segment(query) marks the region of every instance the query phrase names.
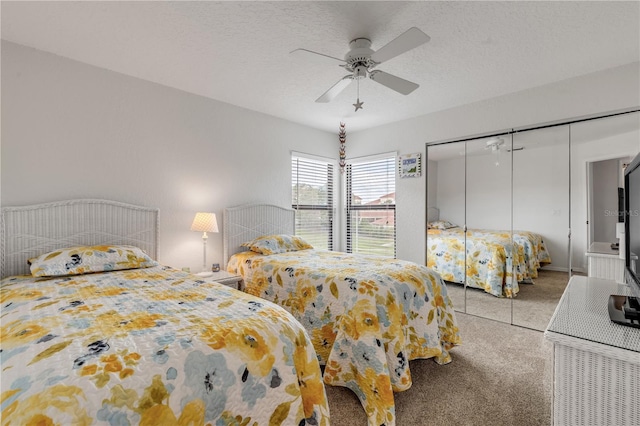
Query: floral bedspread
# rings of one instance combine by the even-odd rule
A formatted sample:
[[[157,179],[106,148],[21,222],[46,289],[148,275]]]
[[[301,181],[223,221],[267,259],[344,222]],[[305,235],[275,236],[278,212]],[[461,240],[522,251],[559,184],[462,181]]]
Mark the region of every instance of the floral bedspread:
[[[551,258],[543,238],[542,235],[528,231],[521,231],[513,230],[513,239],[515,243],[521,245],[524,249],[529,274],[531,278],[538,278],[538,269],[543,265],[551,263]]]
[[[513,243],[510,231],[496,231],[480,229],[467,229],[466,238],[463,229],[458,227],[444,230],[429,229],[427,239],[427,266],[437,271],[447,281],[462,283],[466,282],[468,286],[483,289],[489,293],[499,297],[514,297],[519,291],[519,282],[529,281],[538,276],[538,270],[542,264],[550,263],[551,259],[541,235],[527,231],[513,231]],[[466,243],[466,259],[464,248]]]
[[[0,340],[2,377],[0,402],[2,425],[48,424],[71,425],[85,424],[140,425],[178,424],[245,425],[329,425],[329,411],[319,363],[306,330],[285,310],[269,302],[171,268],[157,267],[53,278],[9,277],[0,282],[2,333]]]
[[[236,254],[230,259],[227,270],[242,275],[248,293],[270,300],[284,307],[296,317],[309,332],[321,364],[325,365],[324,380],[326,384],[348,387],[357,394],[366,412],[370,425],[395,425],[395,407],[393,393],[407,389],[412,385],[408,360],[433,357],[440,364],[451,361],[449,350],[460,341],[453,308],[441,276],[422,265],[378,256],[367,256],[315,250],[302,250],[265,256],[249,251]]]

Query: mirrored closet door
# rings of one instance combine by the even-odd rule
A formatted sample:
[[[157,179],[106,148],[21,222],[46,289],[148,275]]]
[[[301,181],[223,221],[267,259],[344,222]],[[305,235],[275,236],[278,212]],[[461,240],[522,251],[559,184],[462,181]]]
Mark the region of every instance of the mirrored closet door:
[[[465,296],[467,313],[507,323],[511,323],[511,296],[516,293],[518,284],[513,275],[513,246],[511,237],[512,219],[512,137],[508,134],[466,141],[466,194],[465,199],[466,223],[466,275]]]
[[[427,205],[428,209],[427,228],[427,265],[439,272],[446,282],[449,293],[456,309],[463,312],[508,323],[512,322],[511,297],[518,293],[518,284],[514,269],[515,247],[512,240],[512,134],[504,133],[427,147]]]
[[[430,215],[427,219],[427,265],[439,272],[445,280],[455,308],[460,311],[485,318],[535,329],[544,330],[569,279],[569,127],[565,126],[519,132],[511,131],[456,142],[427,146],[427,198]]]
[[[519,129],[459,140],[427,144],[427,237],[426,264],[443,276],[456,310],[475,315],[538,330],[545,329],[572,274],[590,274],[590,252],[606,250],[615,258],[616,233],[624,164],[640,151],[640,112],[634,110]]]
[[[524,258],[524,269],[519,276],[519,293],[513,300],[513,324],[540,330],[545,329],[568,282],[569,276],[569,212],[570,204],[569,173],[570,134],[568,125],[518,132],[513,135],[513,239],[516,246],[520,247]]]

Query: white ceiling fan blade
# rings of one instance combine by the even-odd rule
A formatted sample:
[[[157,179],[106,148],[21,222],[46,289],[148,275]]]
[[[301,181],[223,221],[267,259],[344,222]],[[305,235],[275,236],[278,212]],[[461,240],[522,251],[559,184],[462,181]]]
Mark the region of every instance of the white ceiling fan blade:
[[[391,89],[404,95],[408,95],[420,86],[417,84],[401,78],[387,73],[383,71],[376,70],[370,73],[370,78],[375,81]]]
[[[342,59],[336,58],[331,56],[316,52],[306,49],[299,48],[294,50],[289,53],[297,57],[303,57],[316,63],[320,63],[324,64],[328,63],[341,65],[347,63]]]
[[[416,27],[413,27],[408,30],[381,48],[371,55],[371,59],[378,64],[382,63],[429,41],[430,37]]]
[[[329,102],[334,98],[352,82],[353,76],[351,75],[346,75],[329,89],[314,102],[321,103],[325,103]]]

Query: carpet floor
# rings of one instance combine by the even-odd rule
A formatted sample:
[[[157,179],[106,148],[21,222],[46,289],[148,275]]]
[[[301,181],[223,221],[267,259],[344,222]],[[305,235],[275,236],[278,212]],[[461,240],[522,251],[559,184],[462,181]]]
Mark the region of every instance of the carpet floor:
[[[540,270],[539,275],[532,283],[523,283],[519,285],[520,291],[514,300],[511,307],[512,299],[496,297],[480,289],[471,288],[467,289],[465,298],[465,289],[461,284],[447,283],[448,292],[456,310],[481,317],[534,329],[544,331],[550,320],[569,280],[568,274],[564,272]]]
[[[446,365],[439,365],[431,359],[410,361],[413,386],[406,391],[395,394],[397,426],[488,425],[517,425],[522,426],[547,425],[551,424],[552,378],[552,345],[544,339],[542,332],[510,325],[458,312],[456,316],[463,344],[451,350],[453,361]],[[350,426],[367,425],[366,415],[355,394],[346,388],[326,386],[333,426]]]

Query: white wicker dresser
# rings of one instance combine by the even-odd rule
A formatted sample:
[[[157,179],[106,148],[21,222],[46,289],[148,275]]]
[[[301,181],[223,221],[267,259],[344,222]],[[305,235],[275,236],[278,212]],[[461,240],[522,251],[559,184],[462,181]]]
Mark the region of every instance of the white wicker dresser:
[[[555,425],[592,425],[603,426],[640,425],[640,329],[616,324],[610,321],[607,307],[610,294],[630,295],[631,291],[626,285],[603,279],[573,275],[545,332],[545,337],[554,344],[554,362],[553,419]]]

